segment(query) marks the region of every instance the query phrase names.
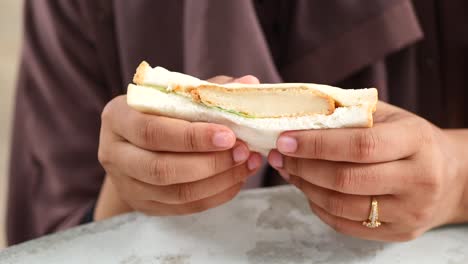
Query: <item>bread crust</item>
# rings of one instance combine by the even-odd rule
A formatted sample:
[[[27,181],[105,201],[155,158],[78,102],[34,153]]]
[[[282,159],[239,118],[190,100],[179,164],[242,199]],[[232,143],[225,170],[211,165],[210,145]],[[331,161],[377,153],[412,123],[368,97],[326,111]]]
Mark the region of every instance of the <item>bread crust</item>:
[[[150,64],[145,61],[142,61],[137,68],[133,78],[133,82],[136,84],[141,85],[143,84],[146,77],[146,73],[148,69],[152,69],[151,68]]]

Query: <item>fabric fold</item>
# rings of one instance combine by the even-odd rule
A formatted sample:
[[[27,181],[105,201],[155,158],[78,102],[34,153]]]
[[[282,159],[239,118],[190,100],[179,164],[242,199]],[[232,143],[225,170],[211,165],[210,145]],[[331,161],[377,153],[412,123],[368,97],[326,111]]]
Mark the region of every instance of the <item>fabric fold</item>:
[[[281,79],[274,64],[269,48],[257,19],[254,7],[251,0],[223,1],[197,0],[186,0],[184,8],[184,72],[191,75],[204,79],[219,75],[230,75],[236,77],[249,74],[255,75],[263,82],[268,82],[272,83],[281,82]]]
[[[286,66],[280,71],[286,80],[290,81],[298,79],[305,82],[328,83],[336,83],[357,72],[366,66],[382,59],[388,55],[422,39],[423,35],[410,1],[404,1],[384,9],[379,15],[367,19],[359,25],[355,25],[350,31],[344,32],[340,35],[334,38],[327,40],[322,40],[321,46],[300,58],[297,59]]]

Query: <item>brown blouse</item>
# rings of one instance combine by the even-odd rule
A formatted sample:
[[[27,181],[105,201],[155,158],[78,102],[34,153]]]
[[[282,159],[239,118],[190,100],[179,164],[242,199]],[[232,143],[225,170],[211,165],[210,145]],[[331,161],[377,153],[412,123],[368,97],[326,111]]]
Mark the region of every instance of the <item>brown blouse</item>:
[[[258,76],[262,82],[316,82],[355,88],[377,86],[382,99],[412,111],[443,127],[468,127],[468,113],[465,106],[468,100],[468,1],[408,0],[275,0],[261,1],[175,0],[171,1],[143,0],[136,1],[118,0],[26,0],[24,19],[24,42],[18,86],[10,171],[8,218],[8,241],[13,244],[79,224],[96,200],[104,174],[97,157],[101,110],[107,102],[117,95],[124,93],[138,63],[143,60],[174,70],[205,78],[220,74],[236,76],[251,74]]]

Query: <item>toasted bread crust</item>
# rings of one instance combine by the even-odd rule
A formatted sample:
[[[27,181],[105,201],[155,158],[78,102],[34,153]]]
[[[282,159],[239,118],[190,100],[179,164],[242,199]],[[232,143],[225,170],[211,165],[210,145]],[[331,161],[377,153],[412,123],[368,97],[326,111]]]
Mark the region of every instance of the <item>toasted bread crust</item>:
[[[148,69],[151,69],[151,66],[146,61],[142,61],[137,68],[133,78],[133,82],[136,84],[141,85],[144,83],[145,76]]]

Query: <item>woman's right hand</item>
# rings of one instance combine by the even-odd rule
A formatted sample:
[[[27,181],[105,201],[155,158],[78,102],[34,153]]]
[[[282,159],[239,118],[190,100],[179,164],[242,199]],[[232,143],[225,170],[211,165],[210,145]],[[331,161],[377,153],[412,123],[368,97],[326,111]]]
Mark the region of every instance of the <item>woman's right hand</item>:
[[[99,159],[107,174],[95,211],[95,219],[100,220],[118,214],[134,210],[150,215],[178,215],[195,213],[215,207],[231,200],[240,190],[247,177],[254,174],[261,165],[262,159],[258,153],[251,153],[245,143],[236,140],[235,134],[227,127],[211,123],[191,122],[160,116],[141,113],[129,107],[126,102],[126,96],[119,96],[108,103],[103,112],[99,149]],[[255,77],[240,78],[237,82],[259,82]]]

